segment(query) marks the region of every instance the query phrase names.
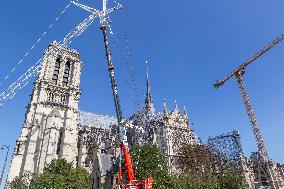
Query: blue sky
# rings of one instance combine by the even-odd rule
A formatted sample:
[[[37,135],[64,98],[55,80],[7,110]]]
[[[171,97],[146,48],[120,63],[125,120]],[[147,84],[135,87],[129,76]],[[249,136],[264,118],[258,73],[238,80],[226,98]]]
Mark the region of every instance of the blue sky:
[[[136,73],[136,82],[139,89],[140,103],[143,103],[145,87],[145,60],[149,61],[151,83],[156,111],[162,111],[163,99],[167,99],[169,108],[173,109],[175,99],[180,107],[186,106],[194,129],[205,142],[207,137],[236,129],[240,131],[244,151],[247,156],[257,148],[241,97],[234,78],[227,82],[222,88],[215,90],[212,85],[217,79],[221,79],[234,68],[284,31],[283,20],[283,1],[248,0],[178,0],[174,1],[164,0],[124,0],[125,10],[111,15],[114,34],[111,39],[118,47],[112,46],[124,114],[128,116],[135,110],[136,98],[133,85],[129,80],[130,76],[128,63],[121,60],[126,51],[126,44],[128,45],[131,58],[127,60],[132,63]],[[280,44],[260,58],[252,65],[248,67],[244,78],[264,139],[269,155],[274,160],[284,164],[283,140],[284,126],[284,79],[283,75],[284,65],[284,44]],[[1,2],[0,11],[0,21],[1,25],[0,36],[0,80],[2,81],[8,73],[52,22],[68,3],[67,0],[55,1],[57,0],[41,1],[36,0],[24,1],[9,0]],[[70,45],[79,51],[84,64],[81,83],[82,93],[80,104],[81,110],[114,115],[114,111],[101,34],[97,21]],[[40,43],[0,88],[1,92],[8,87],[14,80],[35,63],[49,43],[54,40],[59,41],[80,22],[87,17],[88,13],[72,5]],[[21,130],[26,107],[28,103],[32,88],[32,82],[17,94],[14,99],[0,109],[0,144],[9,144],[13,148]],[[97,1],[88,0],[80,2],[93,6],[100,7],[101,3]],[[0,163],[3,163],[4,153],[0,151]],[[128,43],[123,39],[127,31]]]

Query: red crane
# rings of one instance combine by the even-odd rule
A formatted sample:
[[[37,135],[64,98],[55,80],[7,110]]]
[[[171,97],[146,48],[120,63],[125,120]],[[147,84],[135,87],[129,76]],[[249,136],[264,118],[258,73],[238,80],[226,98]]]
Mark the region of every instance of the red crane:
[[[101,24],[100,29],[102,30],[103,34],[105,48],[108,67],[109,75],[111,81],[111,85],[115,106],[116,114],[118,122],[119,131],[120,149],[120,154],[123,154],[124,159],[125,169],[127,180],[127,184],[123,184],[121,161],[120,162],[118,174],[118,187],[122,189],[152,189],[152,179],[151,177],[141,181],[139,185],[135,178],[135,176],[132,164],[131,155],[129,149],[125,125],[123,119],[118,91],[117,85],[115,79],[115,74],[114,67],[112,61],[111,53],[107,36],[106,30],[108,26],[108,23],[106,19],[107,10],[106,6],[107,0],[103,0],[103,9],[101,18],[100,22]]]
[[[88,6],[79,3],[74,1],[71,1],[73,4],[87,11],[92,13],[91,19],[87,19],[86,23],[78,28],[84,28],[90,23],[97,17],[100,18],[100,28],[103,32],[104,44],[106,53],[107,63],[111,85],[114,102],[117,120],[118,120],[119,135],[120,147],[120,158],[118,174],[118,189],[152,189],[152,179],[151,177],[144,179],[146,180],[141,180],[140,184],[136,181],[132,163],[126,133],[126,129],[125,125],[126,123],[123,119],[118,91],[117,85],[115,79],[115,73],[114,66],[112,62],[112,58],[106,31],[109,26],[110,28],[108,14],[123,7],[119,4],[115,7],[111,8],[107,8],[107,4],[108,0],[102,0],[103,8],[102,10],[98,10]],[[125,184],[123,183],[122,174],[123,173],[122,168],[122,162],[124,161],[127,183]],[[123,160],[122,159],[122,154],[123,156]],[[77,33],[79,32],[74,32]]]
[[[127,137],[126,132],[125,123],[123,123],[123,118],[120,103],[118,92],[117,85],[115,81],[115,76],[114,67],[112,63],[111,53],[110,51],[109,44],[106,33],[107,25],[102,24],[100,27],[103,33],[107,61],[108,65],[108,69],[111,82],[111,86],[113,94],[115,105],[116,114],[118,122],[119,130],[119,136],[121,153],[122,153],[124,158],[125,170],[127,178],[127,185],[123,184],[122,175],[122,171],[121,162],[120,164],[118,176],[118,183],[121,189],[139,189],[137,188],[146,189],[152,189],[152,178],[147,178],[144,180],[142,180],[140,184],[138,184],[135,178],[134,170],[133,169],[131,157],[128,145]]]

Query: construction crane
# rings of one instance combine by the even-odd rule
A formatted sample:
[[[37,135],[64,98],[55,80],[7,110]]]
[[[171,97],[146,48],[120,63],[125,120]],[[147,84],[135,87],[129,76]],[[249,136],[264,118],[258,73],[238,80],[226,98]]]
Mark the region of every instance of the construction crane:
[[[100,28],[103,34],[104,43],[106,55],[108,70],[111,83],[111,86],[114,102],[119,131],[120,153],[120,158],[118,174],[118,183],[117,187],[120,189],[152,189],[152,178],[150,177],[140,181],[140,185],[136,180],[132,164],[131,156],[128,143],[126,132],[126,126],[127,122],[123,118],[118,91],[118,89],[115,78],[115,71],[114,66],[112,62],[112,58],[108,39],[107,34],[107,28],[110,27],[109,22],[106,16],[111,12],[107,8],[107,4],[108,0],[103,0],[103,7],[102,11],[74,2],[73,3],[79,7],[93,14],[97,14],[100,18]],[[123,183],[122,174],[122,156],[123,154],[127,183],[125,184]]]
[[[1,186],[4,175],[5,170],[7,163],[9,153],[10,147],[9,145],[3,145],[1,148],[1,150],[5,150],[6,148],[6,154],[4,162],[2,169],[0,180],[0,186]]]
[[[260,131],[256,117],[254,113],[252,105],[248,96],[248,93],[244,85],[243,75],[244,75],[246,67],[252,63],[258,58],[275,46],[281,42],[284,38],[284,34],[282,34],[267,45],[251,57],[233,71],[226,76],[223,80],[218,81],[213,85],[216,89],[223,85],[223,84],[231,78],[235,76],[237,80],[237,84],[240,90],[241,95],[244,102],[245,108],[251,124],[252,126],[254,136],[255,136],[258,147],[259,154],[264,166],[267,167],[266,180],[270,180],[269,184],[273,189],[277,189],[279,188],[275,182],[275,175],[270,165],[269,157],[267,151],[265,147],[263,138]]]
[[[254,113],[252,105],[248,96],[248,93],[244,85],[243,76],[245,72],[246,67],[252,63],[258,58],[276,45],[280,43],[284,38],[284,35],[282,34],[271,42],[269,43],[262,49],[256,53],[237,68],[226,76],[223,80],[218,81],[213,85],[216,89],[223,85],[224,83],[234,76],[236,77],[238,86],[240,90],[241,95],[243,99],[246,110],[251,124],[252,125],[253,133],[256,139],[258,147],[259,152],[264,161],[267,162],[269,161],[269,157],[266,150],[264,143],[264,141],[259,128],[256,117]]]

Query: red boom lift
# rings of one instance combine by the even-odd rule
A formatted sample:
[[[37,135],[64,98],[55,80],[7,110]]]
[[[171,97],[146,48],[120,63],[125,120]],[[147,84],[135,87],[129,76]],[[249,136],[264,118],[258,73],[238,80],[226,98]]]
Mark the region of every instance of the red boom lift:
[[[123,120],[118,92],[117,85],[115,81],[115,76],[114,67],[112,63],[112,61],[110,49],[106,31],[107,27],[107,22],[100,22],[102,23],[100,27],[103,33],[107,61],[108,65],[108,69],[111,82],[111,86],[115,105],[116,114],[118,122],[119,129],[120,151],[120,157],[121,157],[123,153],[125,168],[127,183],[128,184],[123,184],[122,174],[121,159],[120,159],[118,175],[118,187],[116,188],[123,189],[152,189],[152,177],[150,177],[140,181],[140,184],[138,184],[136,178],[135,180],[135,176],[132,164],[131,157],[128,145],[128,141],[127,140],[125,124]]]

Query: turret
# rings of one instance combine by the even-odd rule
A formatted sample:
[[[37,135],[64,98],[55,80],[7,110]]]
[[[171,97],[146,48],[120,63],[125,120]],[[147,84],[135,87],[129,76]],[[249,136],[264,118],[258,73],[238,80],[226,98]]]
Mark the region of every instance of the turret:
[[[189,119],[186,108],[184,105],[183,113],[183,117],[184,121],[188,127],[190,126],[190,122]]]
[[[163,116],[164,119],[168,119],[168,112],[167,108],[166,99],[164,99],[164,103]]]
[[[188,115],[185,107],[184,106],[183,113],[182,115],[179,109],[176,100],[174,103],[174,110],[170,112],[167,109],[166,101],[164,101],[164,104],[163,117],[165,125],[169,126],[170,127],[175,127],[184,128],[188,129],[190,124],[189,121]]]

